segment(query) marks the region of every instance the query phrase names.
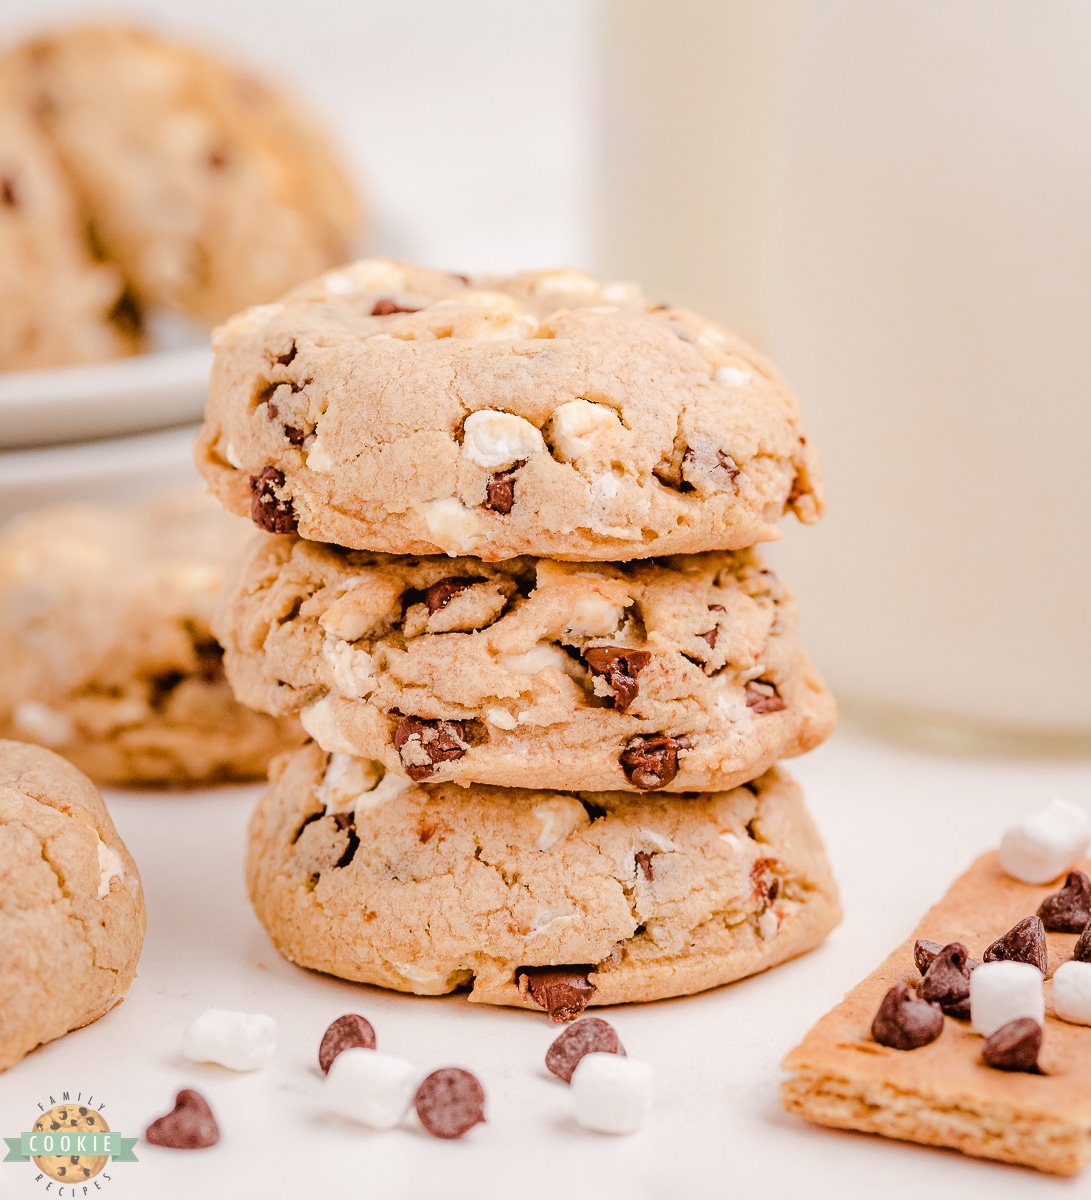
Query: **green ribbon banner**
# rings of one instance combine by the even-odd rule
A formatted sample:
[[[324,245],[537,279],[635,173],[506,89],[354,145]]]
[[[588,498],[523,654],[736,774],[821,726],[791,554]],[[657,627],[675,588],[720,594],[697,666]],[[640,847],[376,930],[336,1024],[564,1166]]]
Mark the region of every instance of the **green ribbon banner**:
[[[9,1149],[3,1162],[28,1161],[31,1157],[59,1155],[106,1156],[117,1162],[135,1162],[139,1161],[132,1150],[139,1138],[125,1138],[116,1132],[97,1131],[82,1133],[62,1131],[58,1132],[36,1131],[23,1133],[17,1138],[3,1138]]]

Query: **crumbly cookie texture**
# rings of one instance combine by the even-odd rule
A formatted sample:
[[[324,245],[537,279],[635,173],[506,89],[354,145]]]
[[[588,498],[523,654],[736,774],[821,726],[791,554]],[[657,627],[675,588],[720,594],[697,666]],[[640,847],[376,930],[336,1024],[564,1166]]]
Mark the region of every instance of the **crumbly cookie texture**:
[[[14,52],[24,95],[75,184],[106,256],[120,265],[142,305],[175,310],[212,323],[245,305],[273,299],[294,284],[350,256],[360,229],[359,202],[324,136],[295,100],[206,53],[118,24],[72,27],[36,39]]]
[[[792,1077],[781,1086],[783,1107],[818,1123],[963,1151],[967,1154],[1030,1166],[1048,1172],[1071,1174],[1091,1160],[1091,1027],[1068,1024],[1056,1018],[1050,998],[1052,982],[1045,982],[1046,1016],[1039,1074],[995,1070],[982,1063],[984,1040],[969,1024],[948,1018],[937,1041],[907,1052],[880,1045],[870,1037],[870,1025],[886,992],[897,984],[917,985],[922,977],[914,962],[914,944],[917,938],[945,945],[961,941],[978,961],[993,942],[1036,909],[1061,881],[1039,886],[1020,882],[1002,872],[995,852],[980,857],[921,922],[914,934],[813,1028],[782,1064]],[[1072,957],[1078,934],[1046,933],[1049,973]],[[1091,860],[1078,865],[1091,871]]]
[[[310,543],[294,537],[260,536],[225,585],[212,627],[225,648],[225,668],[241,702],[273,714],[301,712],[303,725],[323,748],[379,760],[388,771],[414,779],[562,789],[721,790],[756,777],[780,759],[809,750],[829,735],[835,722],[835,703],[795,639],[795,600],[753,551],[682,556],[617,565],[520,558],[492,564],[469,558],[401,558]]]
[[[198,465],[225,506],[276,533],[295,531],[314,541],[401,554],[468,554],[491,561],[528,553],[569,560],[621,560],[746,546],[778,537],[777,521],[789,509],[805,522],[816,521],[824,505],[817,458],[804,436],[796,399],[777,372],[744,342],[689,313],[650,303],[634,284],[605,284],[574,270],[475,280],[376,258],[328,273],[276,303],[246,310],[215,331],[210,400],[197,450]]]
[[[133,329],[115,318],[123,289],[120,271],[95,259],[75,195],[54,154],[17,97],[11,64],[0,58],[0,370],[27,369],[91,362],[121,356],[138,348]]]
[[[0,740],[0,965],[0,1070],[4,1070],[38,1046],[97,1019],[122,1000],[134,978],[145,929],[145,908],[138,869],[115,829],[103,802],[91,781],[58,755],[37,746]]]
[[[223,572],[251,536],[249,527],[195,491],[131,510],[83,505],[45,509],[12,521],[0,535],[0,734],[56,748],[100,783],[128,785],[183,785],[262,776],[271,757],[304,738],[296,720],[251,712],[237,703],[223,674],[222,653],[208,626]]]
[[[343,755],[329,756],[312,744],[273,763],[270,786],[252,819],[247,872],[252,902],[279,951],[296,963],[346,978],[430,996],[469,987],[471,1001],[539,1008],[520,968],[564,965],[583,980],[580,1006],[651,1000],[697,992],[773,966],[816,946],[840,918],[837,893],[819,838],[796,785],[783,772],[773,771],[747,787],[690,798],[413,784],[383,773],[377,764]]]

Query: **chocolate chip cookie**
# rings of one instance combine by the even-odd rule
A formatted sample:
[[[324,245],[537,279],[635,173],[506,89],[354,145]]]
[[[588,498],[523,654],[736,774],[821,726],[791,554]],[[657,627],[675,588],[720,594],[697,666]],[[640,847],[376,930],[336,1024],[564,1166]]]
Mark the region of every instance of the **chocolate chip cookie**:
[[[225,506],[267,530],[350,547],[402,554],[447,553],[496,560],[527,554],[573,560],[620,560],[748,546],[778,537],[777,522],[787,510],[812,523],[824,507],[817,457],[804,436],[796,400],[777,372],[744,342],[689,313],[650,303],[633,284],[604,284],[578,271],[555,271],[475,280],[382,260],[367,260],[326,274],[272,304],[239,313],[217,331],[207,419],[197,447],[198,465]]]
[[[367,760],[325,752],[313,744],[277,759],[251,825],[247,873],[254,908],[281,953],[302,966],[402,991],[432,996],[468,987],[471,1001],[521,1006],[570,1020],[587,1006],[656,999],[698,992],[772,966],[816,946],[840,919],[837,891],[819,838],[795,782],[778,769],[745,787],[687,798],[614,792],[576,793],[412,783]]]
[[[223,675],[222,654],[208,624],[224,569],[251,536],[250,528],[195,492],[132,509],[78,505],[42,510],[11,522],[0,535],[0,735],[38,742],[58,750],[100,783],[131,785],[183,785],[262,776],[271,756],[304,737],[295,720],[252,712],[237,704]]]
[[[353,189],[322,132],[294,99],[205,52],[119,24],[71,27],[33,40],[12,53],[25,102],[59,155],[89,215],[102,253],[120,266],[140,305],[177,311],[207,322],[218,321],[242,306],[275,298],[290,286],[349,257],[360,231],[360,211]]]
[[[38,1046],[97,1019],[123,999],[135,975],[145,928],[145,908],[138,871],[93,784],[67,761],[41,747],[0,740],[0,970],[0,1071],[7,1068]]]
[[[817,746],[833,729],[836,706],[795,637],[795,599],[753,551],[704,554],[622,564],[568,563],[522,557],[492,564],[469,558],[397,557],[311,543],[292,537],[261,535],[226,583],[214,621],[229,677],[241,702],[275,715],[301,712],[304,728],[326,749],[379,760],[387,770],[419,782],[457,781],[523,787],[647,790],[721,790],[753,778],[781,759]]]

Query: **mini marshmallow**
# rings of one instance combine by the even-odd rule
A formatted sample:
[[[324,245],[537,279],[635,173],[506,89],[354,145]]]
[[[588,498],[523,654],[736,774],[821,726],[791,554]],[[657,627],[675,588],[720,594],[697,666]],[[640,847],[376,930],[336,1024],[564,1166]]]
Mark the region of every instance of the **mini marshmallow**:
[[[1057,1016],[1066,1022],[1083,1025],[1091,1025],[1091,963],[1072,960],[1061,965],[1053,974],[1052,998],[1053,1006]]]
[[[637,1132],[651,1113],[654,1071],[650,1064],[611,1053],[595,1052],[585,1055],[579,1062],[571,1078],[571,1088],[575,1119],[583,1128],[602,1133],[623,1134]]]
[[[1075,805],[1060,799],[1054,799],[1047,806],[1028,815],[1004,833],[999,852],[1000,864],[1004,871],[1015,878],[1031,884],[1047,883],[1069,870],[1083,856],[1091,842],[1091,823],[1083,810]]]
[[[1028,963],[1009,961],[995,961],[978,965],[970,974],[970,999],[972,1028],[987,1038],[1005,1024],[1020,1018],[1031,1018],[1041,1026],[1044,1022],[1043,976],[1038,968]]]
[[[268,1015],[219,1009],[208,1009],[190,1025],[183,1038],[181,1049],[183,1056],[195,1062],[215,1063],[236,1071],[249,1071],[266,1066],[273,1058],[276,1041],[276,1021]]]
[[[420,1079],[420,1073],[414,1065],[402,1058],[361,1047],[352,1047],[339,1053],[331,1065],[323,1087],[322,1098],[325,1109],[335,1115],[345,1117],[377,1130],[390,1130],[400,1122],[410,1107]]]
[[[465,421],[462,453],[476,463],[487,469],[509,466],[518,461],[529,459],[535,453],[545,447],[539,430],[527,420],[513,414],[484,408],[471,414]]]

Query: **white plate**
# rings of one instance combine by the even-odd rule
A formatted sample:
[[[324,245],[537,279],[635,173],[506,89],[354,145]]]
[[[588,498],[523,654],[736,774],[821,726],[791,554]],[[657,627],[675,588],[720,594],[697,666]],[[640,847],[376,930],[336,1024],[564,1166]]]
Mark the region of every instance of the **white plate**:
[[[43,448],[12,450],[0,454],[0,521],[27,510],[45,505],[85,500],[108,503],[127,503],[200,481],[191,457],[198,425],[187,426],[134,436]]]
[[[107,437],[177,425],[200,418],[206,399],[212,355],[206,344],[83,366],[0,373],[0,448],[40,445]]]

